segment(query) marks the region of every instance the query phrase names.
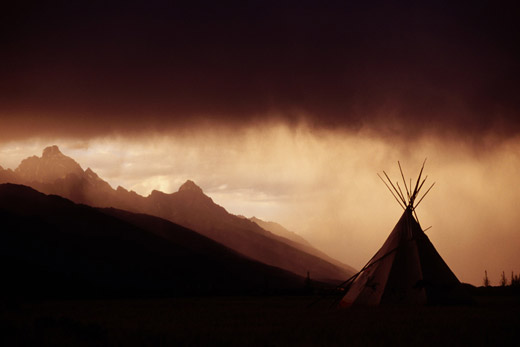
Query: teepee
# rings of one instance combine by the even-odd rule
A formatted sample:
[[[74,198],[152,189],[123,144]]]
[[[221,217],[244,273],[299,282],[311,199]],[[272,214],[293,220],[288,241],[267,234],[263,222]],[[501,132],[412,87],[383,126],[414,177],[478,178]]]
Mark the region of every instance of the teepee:
[[[424,162],[413,190],[411,182],[407,185],[400,163],[398,163],[405,189],[406,197],[397,181],[395,186],[384,171],[383,172],[390,186],[379,176],[404,210],[403,214],[383,245],[364,267],[361,271],[345,282],[346,293],[340,302],[340,306],[347,307],[354,305],[376,306],[386,304],[409,305],[426,304],[446,304],[468,302],[469,298],[465,293],[460,282],[438,253],[419,224],[415,210],[424,197],[428,193],[435,183],[434,182],[419,200],[418,195],[427,177],[421,183],[421,178],[424,167]]]

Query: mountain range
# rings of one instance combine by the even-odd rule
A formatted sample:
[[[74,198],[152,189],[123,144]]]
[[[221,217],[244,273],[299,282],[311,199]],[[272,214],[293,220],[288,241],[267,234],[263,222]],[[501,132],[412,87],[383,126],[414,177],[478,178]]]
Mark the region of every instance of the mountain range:
[[[42,193],[57,195],[77,203],[99,208],[111,208],[158,217],[189,229],[217,242],[243,256],[262,263],[282,269],[303,277],[309,274],[315,279],[332,283],[340,282],[349,277],[356,271],[352,268],[330,257],[315,248],[298,235],[287,230],[280,225],[272,222],[265,222],[255,218],[248,219],[228,213],[224,208],[216,204],[192,181],[188,180],[176,192],[169,194],[155,190],[145,197],[121,187],[114,189],[89,168],[85,170],[73,159],[63,154],[56,145],[44,149],[41,157],[33,156],[23,160],[15,170],[0,168],[0,183],[12,183],[28,186]]]
[[[277,293],[300,291],[304,288],[304,279],[287,271],[252,260],[198,233],[160,218],[111,208],[102,209],[74,203],[67,199],[53,195],[46,195],[26,186],[10,184],[0,184],[0,217],[2,221],[0,232],[0,270],[2,274],[2,285],[0,289],[3,298],[22,297],[112,297],[211,294],[234,294]]]

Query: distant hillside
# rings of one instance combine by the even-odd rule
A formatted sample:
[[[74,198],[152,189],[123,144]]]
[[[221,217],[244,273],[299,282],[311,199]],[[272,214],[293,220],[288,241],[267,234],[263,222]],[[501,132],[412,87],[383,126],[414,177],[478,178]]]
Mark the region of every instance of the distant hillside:
[[[304,282],[302,278],[283,270],[251,260],[193,231],[160,218],[113,209],[98,209],[83,205],[79,205],[58,196],[47,196],[28,187],[10,184],[0,184],[0,216],[2,223],[0,230],[0,253],[2,277],[2,286],[0,290],[4,295],[31,297],[46,296],[67,297],[84,296],[88,297],[105,296],[147,296],[209,294],[241,294],[302,291]]]
[[[58,147],[53,146],[45,148],[41,157],[34,156],[24,160],[14,172],[10,170],[0,170],[0,182],[10,182],[28,185],[46,194],[55,194],[70,199],[75,202],[97,207],[111,207],[158,216],[196,231],[242,254],[258,261],[290,271],[304,277],[310,271],[312,278],[335,282],[340,282],[349,277],[355,272],[352,268],[341,263],[312,248],[305,240],[299,241],[274,234],[251,221],[228,213],[224,208],[216,204],[193,182],[189,180],[180,187],[178,192],[170,194],[154,191],[148,196],[144,197],[120,187],[115,190],[88,167],[84,172],[78,163],[61,153]]]
[[[302,237],[295,233],[287,229],[278,223],[272,222],[266,222],[262,220],[255,217],[249,219],[264,229],[269,231],[277,235],[285,238],[292,241],[291,245],[303,251],[316,256],[325,260],[335,265],[345,269],[354,273],[358,272],[354,268],[348,265],[344,264],[337,260],[329,256],[325,253],[315,248]]]
[[[300,244],[310,246],[307,240],[302,237],[294,232],[290,231],[278,223],[270,221],[264,221],[254,216],[248,219],[261,227],[265,230],[269,231],[276,235],[281,236],[292,241],[300,243]]]

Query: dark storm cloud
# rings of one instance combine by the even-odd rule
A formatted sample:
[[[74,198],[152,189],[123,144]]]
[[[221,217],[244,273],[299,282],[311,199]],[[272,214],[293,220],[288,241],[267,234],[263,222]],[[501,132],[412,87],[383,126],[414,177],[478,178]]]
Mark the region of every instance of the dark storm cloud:
[[[392,5],[381,2],[366,4],[322,3],[307,1],[281,2],[277,1],[197,2],[175,4],[165,1],[42,3],[32,6],[22,2],[4,11],[2,23],[3,41],[0,110],[5,132],[53,130],[59,132],[91,135],[105,132],[176,127],[191,124],[193,117],[232,125],[250,125],[266,117],[279,117],[294,123],[303,116],[314,126],[351,128],[370,127],[380,131],[416,131],[435,130],[474,133],[490,130],[510,135],[518,132],[519,88],[519,34],[514,7],[506,3],[485,4],[472,2],[465,5],[439,2]],[[393,123],[406,124],[396,128]]]

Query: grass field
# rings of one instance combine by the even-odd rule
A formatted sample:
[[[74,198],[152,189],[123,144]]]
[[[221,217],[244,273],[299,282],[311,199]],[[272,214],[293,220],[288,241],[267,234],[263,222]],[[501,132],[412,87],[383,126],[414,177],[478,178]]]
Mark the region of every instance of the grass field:
[[[465,307],[408,307],[358,308],[347,310],[329,309],[331,299],[324,300],[311,307],[316,297],[234,297],[122,300],[49,301],[21,303],[2,309],[0,316],[2,346],[23,345],[66,345],[73,346],[96,345],[170,345],[174,346],[185,345],[285,346],[406,345],[452,346],[467,345],[520,345],[520,297],[480,297],[476,305]]]

